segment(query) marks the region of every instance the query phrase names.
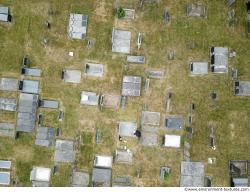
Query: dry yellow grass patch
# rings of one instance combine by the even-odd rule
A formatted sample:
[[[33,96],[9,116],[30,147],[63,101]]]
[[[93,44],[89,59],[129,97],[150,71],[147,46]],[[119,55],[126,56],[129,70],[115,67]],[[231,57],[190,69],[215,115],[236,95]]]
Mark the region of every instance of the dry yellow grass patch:
[[[31,146],[17,146],[14,148],[14,152],[13,154],[15,159],[18,159],[25,162],[29,162],[32,158],[33,159],[34,154],[33,151],[33,147]]]

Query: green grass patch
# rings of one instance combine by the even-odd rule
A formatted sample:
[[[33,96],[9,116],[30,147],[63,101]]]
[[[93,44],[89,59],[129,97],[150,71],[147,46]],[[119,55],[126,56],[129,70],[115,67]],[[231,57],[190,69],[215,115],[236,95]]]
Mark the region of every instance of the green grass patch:
[[[31,182],[30,181],[30,173],[32,169],[32,164],[30,162],[26,162],[20,161],[18,160],[16,163],[16,172],[18,179],[19,182],[23,187],[30,186]]]
[[[53,153],[52,149],[46,147],[34,146],[34,153],[32,161],[33,165],[45,167],[50,167],[51,165],[52,160],[53,162]],[[44,158],[45,156],[47,158]],[[41,158],[42,156],[43,158]]]
[[[1,138],[0,141],[0,159],[10,158],[13,152],[13,145],[14,147],[13,141],[8,138]]]
[[[82,144],[87,145],[92,145],[93,143],[93,137],[94,137],[93,133],[87,132],[85,132],[81,134],[82,138]]]
[[[81,146],[80,149],[80,153],[78,155],[78,161],[79,167],[83,168],[87,168],[86,167],[90,169],[92,164],[93,158],[93,146],[89,146],[83,145],[85,146]]]
[[[72,171],[72,167],[69,165],[60,165],[57,167],[59,167],[58,171],[55,176],[54,174],[52,177],[51,186],[54,187],[66,187],[70,186],[70,179]]]
[[[18,139],[15,140],[16,144],[19,145],[25,146],[25,145],[29,146],[33,146],[34,145],[35,137],[36,136],[26,133],[19,132],[19,136]]]

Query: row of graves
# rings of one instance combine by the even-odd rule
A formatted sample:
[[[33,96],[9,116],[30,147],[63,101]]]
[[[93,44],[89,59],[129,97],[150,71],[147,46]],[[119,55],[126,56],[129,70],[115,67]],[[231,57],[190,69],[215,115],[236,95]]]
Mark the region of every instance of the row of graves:
[[[228,73],[228,63],[229,51],[227,47],[211,47],[210,50],[210,68],[212,73],[216,73],[223,74]],[[189,63],[189,67],[190,75],[192,76],[203,75],[207,75],[208,73],[209,62],[205,61],[192,61]]]
[[[165,115],[163,122],[163,129],[167,131],[175,130],[175,132],[180,134],[172,134],[167,133],[159,137],[159,133],[161,128],[161,116],[160,112],[156,112],[144,110],[141,113],[139,126],[136,121],[132,122],[123,121],[118,123],[118,138],[120,142],[127,141],[127,137],[138,139],[141,146],[146,147],[158,147],[178,149],[181,148],[181,143],[182,131],[184,127],[184,118],[180,115]],[[190,149],[190,144],[185,141],[184,148],[184,158],[187,158],[181,164],[181,186],[204,186],[204,164],[199,162],[190,162],[190,156],[189,152],[185,152],[185,148]],[[121,107],[125,108],[126,97],[137,97],[141,96],[142,84],[142,77],[136,76],[128,76],[124,75],[122,80],[121,93]],[[130,54],[130,48],[131,32],[129,31],[113,28],[112,37],[112,52],[119,53]],[[147,77],[145,80],[145,92],[149,89],[151,78],[158,79],[164,78],[165,74],[165,70],[153,69],[146,69],[145,73]],[[140,55],[127,55],[127,64],[134,64],[141,65],[145,64],[145,57]],[[165,180],[171,172],[171,167],[166,165],[162,165],[159,170],[161,180]],[[205,63],[205,67],[203,64],[198,64],[198,69],[190,72],[195,75],[201,73],[208,73],[208,63]],[[127,157],[126,160],[127,164],[131,164],[133,151],[127,148],[125,143],[122,150],[123,150]],[[166,111],[168,114],[171,110],[170,107],[172,92],[168,91],[166,98]],[[163,15],[164,23],[168,23],[169,19],[169,13],[166,8]],[[141,45],[142,38],[138,35],[137,42],[138,50]],[[207,11],[202,8],[198,8],[198,12]],[[194,66],[190,64],[190,68]],[[196,69],[197,65],[195,65]]]
[[[127,144],[130,140],[129,138],[139,141],[139,145],[143,147],[149,147],[153,148],[158,147],[178,149],[181,147],[181,135],[176,135],[167,133],[163,135],[159,136],[161,121],[161,114],[158,112],[146,111],[142,111],[139,126],[136,121],[124,121],[118,122],[118,137],[119,141],[118,144],[118,148],[116,152],[116,162],[131,165],[133,160],[132,161],[133,155],[136,151],[127,148]],[[183,121],[182,117],[178,116],[166,116],[164,119],[164,129],[167,131],[173,129],[181,131],[183,125]],[[165,180],[171,172],[171,167],[163,165],[159,168],[160,178],[161,180]],[[119,155],[121,157],[118,159]]]
[[[11,111],[17,113],[15,123],[11,122],[0,122],[0,137],[11,137],[17,140],[20,136],[20,133],[25,133],[36,134],[35,139],[35,145],[42,147],[55,148],[55,154],[54,156],[55,162],[62,161],[73,161],[74,157],[74,151],[71,149],[73,141],[66,141],[58,139],[55,141],[56,137],[61,137],[61,128],[45,127],[42,124],[43,114],[38,112],[39,107],[51,110],[58,110],[58,120],[62,121],[64,117],[64,111],[59,110],[59,101],[48,99],[42,99],[39,97],[40,87],[40,83],[39,79],[41,76],[41,70],[37,68],[29,68],[30,63],[28,56],[23,57],[21,70],[21,80],[10,77],[4,77],[0,78],[0,91],[7,92],[17,92],[19,96],[19,99],[13,98],[0,98],[0,110],[7,111]],[[47,168],[34,166],[31,172],[30,179],[32,186],[49,186],[49,182],[51,174],[51,169]],[[12,183],[10,178],[11,170],[11,161],[5,160],[0,160],[0,185],[8,186],[9,184],[18,185],[18,181],[16,181],[14,177]],[[9,172],[1,172],[2,169],[9,169]],[[26,79],[32,77],[32,80]],[[35,76],[36,80],[33,80]]]
[[[107,187],[111,185],[112,172],[113,156],[100,155],[96,154],[94,158],[93,165],[93,170],[91,180],[92,186],[99,187]],[[53,169],[44,167],[37,166],[33,166],[30,175],[30,179],[33,187],[46,187],[50,186],[51,175],[56,173],[58,171],[55,165]],[[56,145],[56,150],[54,160],[58,163],[73,163],[75,159],[74,142],[67,140],[57,140]],[[90,182],[90,177],[89,173],[83,171],[79,171],[73,168],[70,180],[71,186],[76,187],[85,187],[89,186]],[[11,178],[11,161],[4,160],[0,160],[0,184],[6,186],[10,184]],[[115,162],[122,164],[132,164],[132,153],[127,150],[116,150],[115,157]],[[130,186],[131,184],[129,177],[118,177],[114,179],[113,184],[114,187]]]
[[[186,133],[185,137],[188,139],[184,142],[183,155],[183,160],[181,163],[181,168],[180,173],[181,171],[180,186],[183,187],[211,187],[212,185],[211,176],[205,176],[205,164],[202,162],[197,162],[191,161],[190,153],[191,143],[187,140],[192,139],[193,131],[193,118],[195,110],[195,104],[191,102],[190,112],[188,116],[188,126],[186,129]],[[209,67],[212,73],[219,73],[223,74],[228,72],[228,63],[229,51],[227,47],[211,47],[209,52],[210,54],[210,62],[206,61],[189,61],[189,75],[192,77],[199,76],[208,75],[209,71]],[[207,9],[205,5],[200,3],[194,4],[187,4],[187,16],[190,18],[194,18],[207,19]],[[210,138],[212,143],[210,146],[215,148],[214,139],[214,132],[210,133]],[[167,109],[169,108],[169,104],[171,97],[167,95]],[[196,45],[193,43],[188,47],[192,48]]]
[[[99,187],[101,186],[106,187],[111,186],[129,186],[130,182],[128,178],[121,177],[114,179],[112,184],[112,166],[114,161],[117,162],[126,163],[127,162],[132,163],[132,153],[128,153],[128,150],[118,150],[112,155],[103,155],[97,154],[94,156],[92,173],[84,171],[77,171],[77,169],[73,169],[71,179],[72,186],[82,187],[91,186]],[[82,77],[87,77],[101,79],[105,76],[105,65],[98,63],[87,63],[83,65],[83,70],[75,69],[63,69],[62,71],[61,78],[64,82],[69,83],[80,84]],[[80,105],[87,105],[100,108],[105,107],[116,109],[120,107],[121,96],[107,93],[103,94],[92,92],[88,90],[81,92],[80,99]],[[69,29],[68,33],[70,39],[82,39],[86,38],[87,26],[87,22],[88,16],[81,14],[74,14],[70,14]],[[61,152],[60,149],[56,147],[55,157],[55,161],[63,163],[75,163],[75,153],[64,152],[63,154],[62,149],[66,148],[61,146]],[[125,46],[130,45],[130,39],[128,42],[127,33],[117,34],[122,38],[121,42],[116,42],[122,44]],[[99,143],[102,137],[102,134],[100,130],[96,130],[96,143]],[[124,53],[129,51],[126,49],[120,48]],[[92,44],[88,41],[88,45]]]
[[[112,174],[112,166],[114,157],[109,155],[101,155],[97,154],[94,158],[93,163],[93,169],[91,174],[87,171],[82,171],[74,167],[72,171],[70,180],[71,186],[77,187],[81,187],[94,186],[111,186]],[[66,68],[62,70],[61,77],[62,80],[67,83],[80,84],[82,77],[89,77],[102,79],[104,76],[105,68],[103,64],[97,63],[87,63],[83,65],[83,70]],[[110,107],[116,109],[120,107],[120,95],[105,94],[101,94],[89,91],[82,91],[80,98],[80,105],[101,106],[99,107],[105,106]],[[54,158],[55,164],[61,163],[66,164],[70,164],[75,165],[76,159],[76,142],[73,140],[65,140],[57,139],[55,146],[55,153]],[[79,14],[71,13],[70,15],[68,31],[68,35],[70,39],[86,39],[87,30],[88,16],[83,14]],[[52,170],[47,168],[47,175],[52,174],[50,172],[55,173],[58,168],[56,164]],[[101,137],[101,133],[97,134],[97,138],[96,143]],[[46,178],[47,185],[50,181],[49,175]],[[70,52],[68,55],[73,56],[73,52]],[[91,42],[88,42],[88,47],[91,46]],[[40,174],[37,172],[38,176]]]
[[[33,166],[30,175],[30,179],[33,187],[46,187],[50,186],[50,182],[52,174],[55,175],[58,171],[58,163],[73,163],[75,160],[76,153],[74,140],[66,139],[68,140],[60,139],[62,136],[62,132],[60,128],[48,127],[42,126],[43,114],[39,112],[38,119],[38,126],[36,130],[35,145],[42,147],[51,148],[54,150],[54,164],[53,168],[44,167],[38,166]],[[64,111],[59,109],[60,105],[59,101],[48,99],[39,99],[38,93],[37,95],[24,95],[24,101],[28,101],[32,104],[33,108],[32,112],[36,110],[37,107],[47,109],[54,110],[58,110],[58,121],[63,121],[64,117]],[[23,73],[24,70],[27,71],[27,69],[33,69],[28,67],[25,65],[22,69],[22,74],[24,75],[27,73]],[[20,131],[27,132],[33,132],[35,128],[29,130],[23,129]],[[27,57],[24,57],[23,62],[24,63],[28,64],[29,62]],[[23,120],[25,128],[26,127],[25,123],[28,121],[25,119]],[[39,74],[39,77],[41,73],[36,72],[35,74]],[[33,121],[36,121],[35,115]],[[25,107],[26,107],[25,102],[23,102]],[[19,106],[21,101],[19,100]],[[78,172],[74,173],[78,175]],[[35,70],[38,71],[38,69]]]
[[[233,92],[235,96],[247,97],[250,96],[250,81],[242,80],[238,80],[237,76],[238,72],[238,70],[234,67],[233,69],[232,67],[232,72],[231,77],[232,75],[232,80],[234,81],[233,86]],[[246,3],[246,8],[248,16],[248,32],[250,32],[250,24],[249,19],[250,7],[250,3],[248,0]],[[228,0],[228,2],[227,2],[229,7],[233,6],[236,0]]]
[[[185,187],[198,187],[205,186],[209,187],[212,186],[212,176],[205,176],[204,167],[204,163],[200,162],[191,162],[189,157],[189,152],[185,152],[185,150],[189,150],[191,146],[186,140],[184,146],[184,160],[181,164],[181,177],[180,186]],[[211,47],[209,53],[210,51],[210,68],[212,73],[224,74],[228,74],[228,58],[232,58],[236,56],[236,53],[233,49],[230,53],[228,47]],[[245,160],[229,160],[229,175],[230,180],[229,182],[231,187],[248,187],[248,183],[249,173],[248,169],[249,165],[249,162]],[[238,70],[234,66],[231,69],[231,78],[233,82],[233,91],[234,95],[239,96],[250,96],[250,81],[241,81],[237,79]],[[190,76],[204,75],[208,74],[209,62],[205,61],[193,61],[189,63]],[[206,13],[206,9],[204,5],[200,4],[190,4],[187,8],[187,13],[188,17],[207,18]],[[209,122],[208,126],[209,132],[209,147],[214,150],[216,150],[215,139],[215,133],[216,129],[214,123]],[[229,18],[229,26],[235,23],[235,14],[234,9],[231,8],[236,0],[228,0],[227,4],[229,8],[228,14]],[[191,136],[193,132],[192,125],[192,118],[194,110],[194,104],[192,104],[190,113],[189,120],[190,127],[187,128],[187,138],[192,138]],[[215,164],[217,159],[214,157],[208,157],[208,165]],[[210,94],[210,99],[216,100],[217,96],[216,91],[212,91]],[[248,1],[247,6],[247,11],[249,12],[250,3]],[[248,30],[249,32],[249,25]]]
[[[121,141],[126,140],[127,137],[137,138],[141,146],[146,147],[163,147],[175,149],[178,149],[182,147],[182,137],[192,138],[193,131],[192,128],[192,119],[188,121],[191,127],[187,127],[186,134],[188,135],[181,135],[185,125],[183,116],[180,115],[165,115],[163,119],[163,129],[170,132],[173,130],[178,134],[167,133],[159,137],[159,132],[161,128],[161,115],[159,112],[145,111],[147,110],[141,112],[141,116],[140,125],[138,126],[136,122],[119,122],[118,128],[119,140]],[[184,141],[183,156],[184,159],[181,163],[181,172],[180,187],[195,187],[204,186],[205,180],[205,167],[203,162],[194,162],[190,161],[190,155],[189,151],[192,145],[188,141]],[[122,83],[122,90],[121,92],[122,98],[131,97],[137,97],[141,95],[142,78],[137,76],[124,76]],[[123,32],[127,38],[126,39],[119,37],[119,31],[113,28],[112,45],[112,51],[115,52],[130,54],[128,40],[132,35],[128,32]],[[190,62],[190,75],[201,75],[208,74],[208,62]],[[163,79],[166,71],[157,69],[146,69],[145,90],[147,91],[150,86],[150,79]],[[188,17],[199,17],[206,18],[206,6],[193,4],[187,7],[187,11]],[[145,62],[145,56],[127,55],[127,64],[136,64],[143,65]],[[160,168],[160,179],[165,180],[171,172],[171,168],[167,165],[162,165]],[[171,113],[171,99],[173,94],[172,90],[168,89],[166,95],[166,110],[167,114]],[[218,59],[210,65],[212,72],[215,72],[214,68],[220,68],[227,67],[227,60],[223,63]],[[169,19],[169,13],[166,8],[163,15],[164,23],[168,23]],[[225,53],[225,57],[222,53],[222,58],[227,57],[227,53]],[[128,150],[130,155],[131,149],[124,148]],[[169,57],[173,58],[174,53]],[[193,108],[190,112],[194,111],[194,103]]]
[[[112,184],[112,170],[113,162],[117,163],[126,164],[132,164],[132,153],[127,150],[123,150],[117,149],[114,155],[101,155],[97,154],[94,156],[92,173],[91,175],[86,171],[82,171],[77,169],[73,167],[70,179],[71,186],[76,187],[84,187],[90,186],[99,187],[108,187],[112,185],[117,187],[120,186],[130,186],[131,184],[129,177],[118,177],[114,179]],[[54,161],[57,163],[70,164],[74,165],[75,161],[76,152],[75,147],[75,142],[68,140],[62,140],[58,139],[56,142],[55,151]],[[32,172],[31,170],[30,178],[34,186],[44,187],[45,186],[49,186],[51,177],[52,174],[56,174],[58,167],[54,165],[53,169],[49,168],[41,167],[33,167]]]
[[[185,187],[212,187],[212,176],[205,176],[205,164],[202,162],[192,162],[190,159],[190,152],[191,144],[186,140],[184,144],[183,155],[184,159],[181,164],[181,175],[180,186]],[[209,72],[209,62],[210,64],[210,71],[214,74],[228,74],[228,57],[235,57],[235,52],[229,53],[229,49],[226,47],[211,47],[209,53],[210,51],[210,62],[204,61],[191,61],[189,64],[189,74],[191,77],[207,75]],[[190,112],[188,118],[189,125],[186,129],[186,138],[192,139],[193,130],[192,125],[195,108],[196,107],[194,103],[191,103]],[[216,149],[214,133],[214,128],[213,124],[208,126],[210,132],[209,137],[209,147],[214,150]],[[211,100],[213,101],[217,99],[217,95],[216,91],[211,91],[210,96]],[[214,164],[217,159],[209,157],[208,160],[208,164]]]
[[[114,156],[102,155],[97,154],[94,158],[93,163],[93,168],[91,178],[89,173],[85,171],[80,171],[75,168],[72,169],[70,180],[71,186],[76,187],[88,187],[92,182],[92,186],[99,187],[101,186],[106,187],[111,186],[112,174],[112,167]],[[75,161],[75,157],[76,153],[73,141],[67,140],[57,140],[56,143],[54,161],[57,163],[69,164],[69,163],[73,165]],[[33,186],[37,186],[42,187],[49,186],[51,177],[51,175],[58,171],[55,165],[53,169],[49,168],[41,167],[33,167],[30,176]],[[124,161],[124,157],[126,158],[126,154],[124,156],[123,151],[117,151],[115,156],[116,162]],[[124,180],[124,178],[120,178],[120,181],[115,181],[116,184],[112,186],[122,186],[124,183],[127,187],[130,180]]]
[[[249,168],[250,164],[249,161],[245,160],[230,160],[228,164],[229,176],[230,180],[229,182],[231,187],[248,187],[249,185],[249,179],[250,173]],[[244,97],[249,97],[250,95],[250,81],[243,80],[239,80],[238,77],[238,71],[235,67],[233,68],[232,69],[231,78],[233,82],[233,93],[235,96]],[[246,2],[247,16],[247,28],[248,34],[250,31],[250,21],[249,17],[250,9],[250,2],[248,1]],[[234,4],[236,0],[228,0],[228,5],[230,8]],[[233,11],[234,14],[234,9],[231,9],[231,13]]]
[[[229,163],[229,168],[230,186],[233,187],[248,187],[249,185],[249,179],[250,173],[249,168],[250,164],[249,161],[245,160],[230,160]],[[233,92],[235,96],[244,97],[249,97],[250,95],[250,81],[248,81],[238,80],[238,72],[236,68],[234,68],[236,67],[232,68],[232,72],[231,75],[233,83]],[[248,1],[246,2],[247,16],[247,28],[248,34],[250,31],[250,21],[249,17],[250,9],[250,2]],[[236,0],[228,0],[228,5],[230,8],[234,4]],[[230,11],[234,13],[234,9],[230,9],[232,10]]]
[[[187,141],[184,142],[183,157],[184,158],[181,164],[181,174],[180,187],[212,187],[212,176],[205,176],[205,164],[202,162],[195,162],[191,161],[190,152],[191,144]],[[206,75],[209,73],[209,62],[210,64],[210,69],[212,73],[217,74],[228,74],[228,57],[234,57],[235,53],[229,53],[229,49],[226,47],[210,47],[210,62],[204,61],[193,61],[189,63],[189,75],[192,77]],[[192,139],[193,131],[193,127],[192,125],[196,107],[194,103],[191,103],[190,112],[188,116],[188,122],[189,126],[186,129],[186,139]],[[209,124],[208,129],[209,127],[209,147],[214,150],[216,150],[214,128],[214,124]],[[209,95],[212,101],[217,100],[217,95],[216,91],[211,91]],[[212,157],[208,157],[208,164],[213,164],[216,162],[216,158]]]
[[[0,122],[0,137],[10,137],[18,139],[21,133],[36,133],[35,145],[42,147],[53,147],[55,144],[55,137],[60,135],[60,129],[48,127],[42,127],[42,116],[41,112],[37,117],[38,108],[59,109],[59,101],[48,99],[39,99],[40,83],[39,79],[43,72],[38,68],[30,67],[30,61],[27,55],[25,55],[22,60],[21,73],[21,80],[10,77],[0,77],[0,91],[7,92],[17,92],[19,99],[13,98],[0,98],[0,110],[7,111],[11,111],[17,113],[15,123],[11,122]],[[30,181],[32,182],[32,186],[44,187],[49,186],[49,182],[51,174],[51,169],[47,168],[34,166],[30,175]],[[18,181],[11,177],[12,169],[12,162],[8,160],[0,160],[0,185],[6,186],[11,185],[18,185]],[[5,6],[0,6],[0,21],[5,22],[11,22],[12,18],[9,8]],[[59,120],[63,120],[64,112],[60,110],[59,116]],[[38,127],[36,128],[37,118],[38,120]]]
[[[2,185],[6,186],[10,184],[11,173],[11,169],[12,165],[11,161],[5,160],[0,160],[0,185]]]

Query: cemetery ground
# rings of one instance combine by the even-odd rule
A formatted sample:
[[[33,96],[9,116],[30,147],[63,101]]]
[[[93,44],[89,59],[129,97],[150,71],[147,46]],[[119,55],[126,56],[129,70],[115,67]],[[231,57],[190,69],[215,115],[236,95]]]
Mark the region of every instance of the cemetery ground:
[[[13,23],[8,26],[0,25],[0,76],[19,77],[21,62],[23,55],[29,55],[32,66],[42,68],[40,97],[59,100],[62,107],[65,111],[65,118],[63,122],[58,122],[58,113],[48,109],[39,109],[44,115],[43,125],[62,128],[63,138],[75,138],[82,134],[82,140],[77,153],[77,160],[75,166],[79,169],[91,172],[94,154],[107,154],[112,155],[117,147],[123,145],[118,141],[117,122],[122,121],[140,121],[141,110],[145,110],[161,112],[161,121],[158,147],[142,147],[136,139],[128,139],[127,146],[135,152],[132,166],[114,164],[112,171],[112,176],[129,175],[136,186],[178,186],[180,179],[180,165],[184,151],[180,149],[162,148],[161,138],[166,132],[163,127],[163,117],[167,114],[178,114],[183,116],[187,126],[191,103],[195,103],[196,108],[193,114],[193,137],[190,141],[192,147],[190,152],[192,161],[203,161],[206,165],[208,157],[216,157],[216,164],[206,166],[205,174],[213,177],[213,186],[228,186],[228,161],[232,159],[249,159],[250,147],[249,143],[250,129],[249,125],[250,107],[250,102],[248,98],[241,98],[233,96],[231,73],[225,74],[210,74],[200,77],[189,77],[189,60],[209,60],[209,46],[225,46],[237,51],[237,58],[229,58],[229,68],[237,66],[239,73],[237,77],[241,80],[250,80],[249,60],[250,50],[250,41],[246,32],[246,20],[245,9],[238,0],[234,6],[236,12],[237,24],[233,27],[228,27],[227,13],[228,9],[224,1],[202,1],[208,6],[208,18],[203,20],[187,18],[186,13],[186,4],[191,1],[181,1],[162,0],[159,4],[145,5],[142,9],[133,1],[119,0],[125,6],[133,4],[136,11],[136,18],[132,21],[119,21],[115,18],[114,9],[115,2],[111,0],[91,1],[81,1],[73,0],[62,3],[58,1],[15,1],[1,0],[0,3],[11,7],[14,14]],[[30,186],[29,175],[33,165],[49,167],[53,167],[53,149],[34,146],[35,134],[27,134],[23,133],[17,141],[6,138],[0,138],[0,158],[12,160],[21,186]],[[165,79],[151,79],[149,91],[145,91],[143,82],[141,98],[128,98],[125,109],[114,110],[106,109],[101,110],[97,107],[80,105],[80,95],[82,90],[104,93],[120,94],[122,75],[139,75],[146,79],[145,68],[165,70]],[[146,55],[146,64],[142,66],[131,66],[125,67],[126,57],[120,54],[115,54],[111,52],[112,27],[130,30],[132,34],[131,50],[133,54]],[[83,69],[84,64],[88,61],[105,64],[105,75],[101,80],[83,77],[80,84],[74,85],[63,82],[60,77],[62,68]],[[85,41],[69,40],[67,34],[69,12],[77,12],[89,15],[87,38]],[[52,176],[52,186],[69,186],[70,176],[72,169],[71,165],[59,164],[59,171],[57,175]],[[215,128],[215,138],[216,150],[209,149],[209,135],[208,122],[213,123]],[[171,166],[171,176],[165,181],[160,181],[160,166]],[[171,112],[166,114],[165,99],[168,88],[172,88]],[[15,121],[15,113],[0,111],[0,118],[4,121]],[[165,7],[169,10],[171,19],[168,25],[163,24],[162,15]],[[137,51],[136,38],[139,31],[143,34],[143,41],[141,49]],[[103,136],[100,144],[95,144],[95,136],[97,128],[102,131]],[[0,96],[11,96],[18,99],[18,93],[0,92]],[[219,97],[215,100],[209,99],[209,93],[214,89]],[[92,49],[86,48],[88,39],[94,40],[94,45]],[[175,57],[172,61],[168,59],[169,51],[175,51]],[[44,23],[47,19],[51,24],[51,29],[44,28]],[[48,44],[45,48],[42,42],[46,36],[49,40]],[[190,49],[188,44],[194,41],[195,47]],[[68,56],[69,50],[75,53],[73,58]],[[53,15],[47,14],[52,7]]]

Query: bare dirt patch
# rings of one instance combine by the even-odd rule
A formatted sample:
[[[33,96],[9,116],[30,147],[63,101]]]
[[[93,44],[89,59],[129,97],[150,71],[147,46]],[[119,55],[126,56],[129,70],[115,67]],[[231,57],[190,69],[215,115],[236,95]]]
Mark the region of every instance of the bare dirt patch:
[[[106,21],[107,11],[105,7],[106,3],[105,0],[100,0],[102,1],[96,1],[95,6],[95,10],[94,12],[96,16],[102,20]]]

